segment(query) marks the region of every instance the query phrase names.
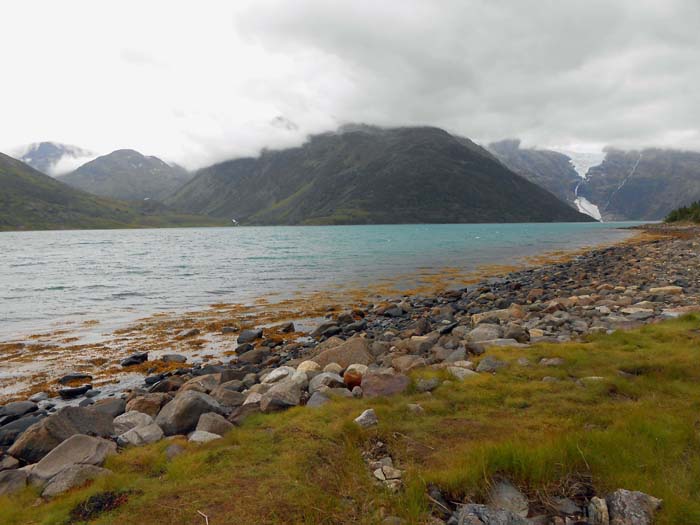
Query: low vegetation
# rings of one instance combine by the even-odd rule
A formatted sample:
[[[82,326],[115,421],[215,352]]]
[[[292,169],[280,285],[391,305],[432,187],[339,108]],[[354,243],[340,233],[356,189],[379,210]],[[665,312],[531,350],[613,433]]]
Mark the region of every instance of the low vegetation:
[[[552,497],[588,491],[603,494],[618,488],[637,489],[665,500],[658,524],[700,524],[700,316],[691,316],[627,332],[593,336],[585,342],[535,345],[524,349],[492,348],[486,353],[510,364],[495,375],[484,374],[459,382],[444,383],[431,394],[415,392],[387,399],[339,399],[316,409],[300,407],[279,414],[253,416],[222,439],[200,447],[182,442],[185,452],[171,460],[165,458],[169,440],[114,456],[107,465],[115,474],[47,503],[35,504],[38,494],[30,489],[11,499],[0,499],[0,524],[79,523],[82,515],[96,523],[139,524],[143,523],[204,524],[243,523],[379,523],[384,515],[399,515],[412,524],[426,523],[432,510],[427,487],[437,485],[449,501],[481,501],[493,479],[506,476],[530,497],[532,506],[546,506]],[[395,495],[374,482],[361,454],[378,440],[387,444],[395,463],[404,471],[404,488]],[[369,406],[377,411],[379,426],[362,430],[352,420]],[[538,365],[541,358],[562,357],[564,365],[551,367]],[[419,403],[425,411],[420,415],[408,410],[407,403]],[[415,372],[414,379],[443,372],[426,369]]]
[[[687,222],[700,223],[700,201],[696,201],[688,206],[681,207],[670,212],[664,221],[668,223],[681,222]]]

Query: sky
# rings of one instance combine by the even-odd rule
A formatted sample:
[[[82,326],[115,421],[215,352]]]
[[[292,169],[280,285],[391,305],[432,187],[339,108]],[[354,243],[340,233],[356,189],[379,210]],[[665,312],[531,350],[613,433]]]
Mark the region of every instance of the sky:
[[[127,147],[194,169],[227,159],[257,154],[262,149],[300,145],[309,134],[332,130],[349,121],[381,125],[435,125],[483,143],[510,137],[520,138],[525,146],[551,147],[574,151],[596,151],[607,145],[626,148],[658,146],[700,150],[700,2],[696,0],[370,0],[138,1],[124,0],[28,0],[3,3],[0,54],[3,72],[0,82],[0,151],[11,151],[24,144],[46,140],[73,144],[100,154]]]

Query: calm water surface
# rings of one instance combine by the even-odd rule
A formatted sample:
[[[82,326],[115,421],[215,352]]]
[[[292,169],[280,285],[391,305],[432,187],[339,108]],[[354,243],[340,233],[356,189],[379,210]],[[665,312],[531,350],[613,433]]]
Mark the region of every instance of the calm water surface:
[[[632,234],[619,228],[637,223],[556,223],[552,224],[404,225],[293,227],[261,227],[35,232],[0,233],[0,338],[26,331],[46,329],[58,321],[89,319],[128,319],[161,311],[176,311],[223,303],[245,302],[272,293],[285,297],[300,291],[326,290],[341,285],[370,286],[382,279],[423,270],[457,266],[469,271],[485,264],[514,264],[526,257],[546,252],[620,240]]]

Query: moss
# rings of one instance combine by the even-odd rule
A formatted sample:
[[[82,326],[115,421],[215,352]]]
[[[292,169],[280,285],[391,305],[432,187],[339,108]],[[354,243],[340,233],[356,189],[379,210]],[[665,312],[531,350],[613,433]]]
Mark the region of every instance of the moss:
[[[387,399],[357,400],[338,399],[318,409],[296,408],[283,413],[252,417],[221,440],[202,446],[186,446],[187,451],[169,463],[164,457],[168,442],[128,450],[107,464],[116,474],[45,504],[32,506],[37,494],[29,489],[16,497],[0,499],[0,523],[64,523],[73,508],[97,493],[127,491],[132,494],[122,506],[97,516],[92,523],[198,523],[200,510],[214,523],[380,523],[382,515],[400,515],[412,524],[425,523],[430,511],[425,486],[435,483],[454,500],[481,500],[493,478],[506,475],[528,493],[535,505],[544,505],[549,496],[582,491],[604,493],[621,487],[643,491],[664,499],[664,508],[657,518],[660,525],[700,523],[700,317],[690,317],[570,344],[536,345],[528,349],[492,348],[488,353],[511,364],[496,375],[482,375],[466,382],[441,386],[431,394],[413,392]],[[386,442],[398,466],[405,471],[405,490],[395,495],[374,484],[360,454],[374,438]],[[380,423],[375,429],[361,430],[351,420],[369,406],[376,409]],[[562,357],[566,364],[557,368],[537,366],[542,357]],[[412,416],[406,403],[420,403],[426,412]],[[433,375],[445,377],[442,372],[421,369],[414,377]],[[560,382],[541,382],[543,376],[558,376]],[[516,364],[523,355],[530,359],[530,367]]]

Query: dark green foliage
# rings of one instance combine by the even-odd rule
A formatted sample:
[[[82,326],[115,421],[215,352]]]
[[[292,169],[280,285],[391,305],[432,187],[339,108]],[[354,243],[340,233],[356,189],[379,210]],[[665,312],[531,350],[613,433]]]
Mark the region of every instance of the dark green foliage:
[[[442,130],[428,127],[385,129],[353,125],[338,132],[313,136],[301,147],[277,151],[267,151],[257,158],[237,159],[206,168],[166,202],[183,211],[236,219],[247,224],[345,224],[587,221],[592,219],[577,212],[545,190],[510,171],[485,150],[468,140],[454,137]]]
[[[669,223],[678,222],[689,222],[700,223],[700,201],[696,201],[689,205],[678,208],[670,212],[665,219],[665,222]]]

